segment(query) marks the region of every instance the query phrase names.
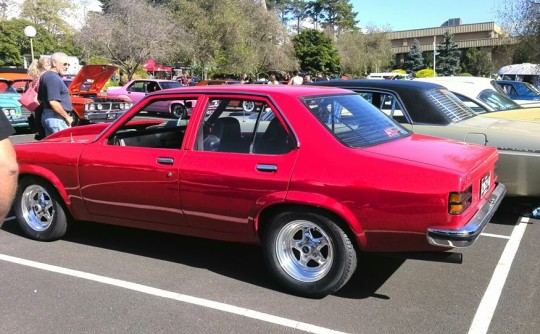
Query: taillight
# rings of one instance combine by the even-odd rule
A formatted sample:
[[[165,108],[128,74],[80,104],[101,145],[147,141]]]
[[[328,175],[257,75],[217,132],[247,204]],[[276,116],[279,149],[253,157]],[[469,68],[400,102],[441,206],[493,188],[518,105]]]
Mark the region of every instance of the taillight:
[[[449,203],[448,212],[454,215],[458,215],[462,213],[471,205],[472,201],[472,186],[466,190],[462,192],[451,192],[449,195]]]

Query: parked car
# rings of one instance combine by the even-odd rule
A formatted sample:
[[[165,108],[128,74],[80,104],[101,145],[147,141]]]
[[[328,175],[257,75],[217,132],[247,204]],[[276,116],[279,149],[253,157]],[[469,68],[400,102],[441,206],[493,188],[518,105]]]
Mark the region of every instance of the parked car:
[[[0,78],[0,109],[7,117],[11,125],[16,128],[24,128],[28,127],[28,121],[29,111],[24,108],[19,101],[20,97],[19,91],[22,92],[28,88],[21,88],[23,84],[27,86],[27,82],[20,80],[11,80]]]
[[[501,86],[497,84],[496,80],[482,77],[437,77],[417,78],[413,80],[433,82],[444,86],[458,96],[463,100],[473,106],[477,112],[486,112],[512,110],[521,108],[540,107],[540,102],[528,101],[515,101],[509,98]]]
[[[132,102],[127,97],[114,97],[102,95],[102,90],[109,79],[117,70],[117,66],[105,65],[84,65],[76,75],[62,78],[69,91],[74,113],[74,125],[82,125],[92,123],[105,122],[109,122],[116,119],[132,106]]]
[[[415,80],[337,80],[315,84],[349,89],[360,94],[370,102],[405,127],[416,133],[424,134],[459,140],[499,148],[499,160],[497,168],[499,180],[507,186],[507,195],[512,196],[540,196],[540,128],[540,122],[514,120],[510,119],[496,118],[500,112],[477,115],[455,95],[442,86],[435,83]]]
[[[505,186],[498,182],[495,166],[498,154],[494,148],[412,134],[356,94],[346,90],[305,87],[246,85],[226,85],[217,87],[191,87],[162,91],[147,96],[113,123],[70,128],[56,133],[37,143],[15,144],[20,173],[14,208],[18,222],[27,236],[39,240],[53,240],[63,237],[69,222],[91,221],[236,242],[262,244],[269,271],[290,293],[320,298],[341,288],[356,270],[358,251],[394,252],[425,251],[425,258],[452,248],[471,245],[497,209],[505,193]],[[164,100],[183,100],[196,101],[191,118],[176,120],[148,117],[145,111],[152,104]],[[233,113],[242,111],[238,101],[252,101],[261,120],[242,131]],[[217,108],[206,117],[211,101],[217,101]]]
[[[122,97],[130,99],[134,103],[136,103],[150,93],[167,89],[178,88],[182,87],[179,81],[158,79],[136,79],[129,82],[125,85],[121,87],[108,87],[106,94],[109,97]],[[193,101],[190,102],[182,100],[170,100],[160,103],[154,103],[146,112],[165,114],[177,118],[187,118],[191,113],[191,107],[188,108],[187,105],[193,105]]]
[[[526,103],[532,101],[540,101],[540,90],[531,84],[527,82],[516,81],[508,80],[496,80],[497,84],[499,85],[509,98],[517,102],[522,102]]]

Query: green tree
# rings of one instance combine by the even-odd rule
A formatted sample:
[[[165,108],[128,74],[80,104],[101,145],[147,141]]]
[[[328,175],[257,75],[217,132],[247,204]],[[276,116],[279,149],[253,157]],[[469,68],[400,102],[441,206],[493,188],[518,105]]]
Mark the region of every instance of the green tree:
[[[485,52],[477,48],[470,48],[465,55],[464,66],[465,71],[475,76],[490,76],[493,71],[493,66],[488,53]]]
[[[319,72],[327,74],[336,74],[340,72],[340,60],[337,49],[334,46],[331,39],[327,37],[320,31],[313,29],[304,29],[299,34],[294,36],[292,40],[294,47],[296,57],[300,60],[300,70],[311,73]]]
[[[0,66],[16,66],[20,67],[24,65],[23,56],[31,54],[30,42],[29,38],[24,35],[24,28],[33,23],[24,19],[11,19],[11,20],[0,22]],[[40,26],[36,26],[36,36],[32,39],[34,55],[47,54],[57,50],[64,51],[68,51],[61,48],[57,43],[53,35]]]
[[[405,62],[405,68],[408,73],[414,73],[426,67],[424,61],[422,53],[422,49],[420,43],[417,39],[414,39],[413,43],[408,54],[407,59]]]
[[[335,36],[341,32],[355,29],[356,25],[358,22],[355,18],[357,13],[353,12],[353,6],[349,0],[317,0],[315,1],[322,10],[320,14],[321,22],[322,27],[331,32],[332,36]]]
[[[458,44],[454,42],[453,35],[447,30],[443,36],[443,41],[437,46],[437,50],[438,54],[436,60],[436,70],[441,73],[445,76],[449,76],[458,74],[461,70],[460,61],[461,56],[461,52],[458,48]]]
[[[359,31],[351,31],[340,34],[337,38],[336,45],[340,55],[343,72],[350,74],[356,77],[366,76],[371,72],[381,72],[392,65],[394,58],[390,41],[387,36],[387,31],[382,28],[376,27],[366,27],[366,33]]]
[[[310,5],[309,1],[303,0],[289,0],[287,5],[286,10],[292,17],[295,22],[296,33],[300,33],[302,23],[308,16]]]
[[[68,16],[69,12],[75,8],[70,0],[24,0],[21,7],[21,18],[27,19],[32,22],[32,25],[42,27],[50,33],[57,36],[72,32],[72,28],[70,26],[63,18]]]

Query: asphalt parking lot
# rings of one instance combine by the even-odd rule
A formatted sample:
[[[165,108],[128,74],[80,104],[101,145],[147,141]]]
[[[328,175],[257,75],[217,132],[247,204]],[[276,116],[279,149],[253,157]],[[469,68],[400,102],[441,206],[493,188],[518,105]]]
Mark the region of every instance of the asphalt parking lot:
[[[270,278],[264,265],[260,247],[219,242],[83,222],[72,229],[64,239],[53,242],[38,242],[24,238],[13,217],[8,217],[0,231],[0,333],[334,333],[540,333],[540,293],[540,253],[537,241],[540,237],[540,222],[524,216],[536,200],[508,200],[503,205],[478,241],[472,247],[462,250],[464,261],[462,265],[405,259],[377,254],[365,254],[360,257],[359,269],[349,283],[335,295],[320,299],[305,299],[283,293]]]
[[[540,205],[540,198],[506,199],[478,241],[471,247],[459,250],[464,256],[463,265],[415,260],[379,254],[361,254],[359,268],[349,283],[336,294],[322,299],[306,299],[284,293],[269,276],[259,247],[227,243],[91,223],[79,223],[62,240],[51,242],[37,242],[24,237],[13,216],[7,218],[0,231],[0,333],[431,333],[506,333],[519,334],[540,333],[540,251],[537,243],[540,238],[540,221],[528,217],[532,209]],[[22,134],[11,137],[13,142],[31,141],[31,135]]]

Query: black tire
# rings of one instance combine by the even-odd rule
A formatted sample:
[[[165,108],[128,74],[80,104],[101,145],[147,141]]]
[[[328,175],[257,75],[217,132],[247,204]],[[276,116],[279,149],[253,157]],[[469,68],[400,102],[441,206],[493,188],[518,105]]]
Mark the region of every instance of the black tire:
[[[68,219],[62,205],[61,198],[54,187],[53,187],[45,181],[34,177],[28,177],[20,179],[14,206],[17,221],[26,236],[32,239],[43,241],[49,241],[56,240],[64,236],[67,230]]]
[[[350,240],[344,231],[330,219],[322,215],[312,213],[292,212],[285,212],[275,216],[265,229],[263,240],[263,246],[266,262],[272,275],[289,291],[298,295],[311,298],[321,298],[338,290],[348,281],[356,269],[357,261],[356,251]]]
[[[173,104],[171,107],[171,116],[177,119],[186,119],[187,117],[187,111],[186,107],[182,104],[176,103],[178,104]]]

